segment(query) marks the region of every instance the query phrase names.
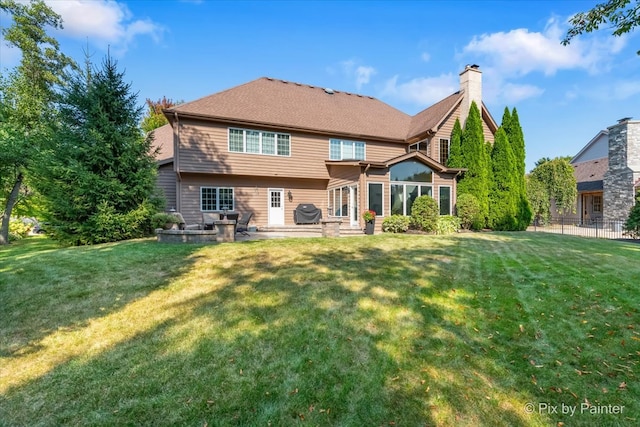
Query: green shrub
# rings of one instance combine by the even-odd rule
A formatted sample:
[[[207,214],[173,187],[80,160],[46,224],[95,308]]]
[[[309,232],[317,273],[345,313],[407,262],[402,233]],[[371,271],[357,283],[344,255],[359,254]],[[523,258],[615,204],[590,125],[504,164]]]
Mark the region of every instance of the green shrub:
[[[32,228],[32,224],[26,223],[21,219],[14,219],[9,222],[9,241],[22,239],[28,235]]]
[[[176,223],[176,217],[168,213],[162,212],[158,212],[153,215],[151,219],[153,229],[161,228],[165,228],[165,224],[172,224]]]
[[[636,239],[640,238],[640,190],[636,195],[636,201],[634,205],[631,209],[628,217],[624,225],[624,229],[626,234],[630,235],[632,238]]]
[[[438,218],[437,224],[435,232],[439,235],[449,234],[456,233],[460,228],[460,220],[458,217],[450,215],[443,215]]]
[[[439,214],[439,206],[435,199],[427,195],[416,198],[411,209],[411,224],[416,229],[428,232],[432,232],[436,230]]]
[[[383,232],[398,233],[402,233],[406,232],[409,228],[410,222],[410,218],[406,216],[400,215],[392,215],[387,217],[383,220],[382,227]]]
[[[480,216],[480,205],[476,197],[468,192],[457,196],[456,209],[457,216],[460,220],[460,224],[463,229],[477,229],[482,228],[482,220]]]

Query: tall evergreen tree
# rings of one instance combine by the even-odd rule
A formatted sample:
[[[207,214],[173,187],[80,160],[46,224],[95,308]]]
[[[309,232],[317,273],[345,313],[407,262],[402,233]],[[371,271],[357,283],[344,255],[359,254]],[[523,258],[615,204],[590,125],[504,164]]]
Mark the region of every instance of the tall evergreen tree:
[[[519,117],[515,106],[510,114],[506,107],[502,125],[505,129],[506,133],[514,155],[515,164],[516,190],[518,193],[517,213],[518,225],[518,230],[525,230],[530,223],[532,218],[532,211],[528,200],[525,176],[526,172],[525,167],[525,145],[523,132],[519,121]]]
[[[480,207],[480,217],[483,219],[478,223],[474,224],[474,228],[481,228],[486,226],[486,220],[489,214],[489,160],[485,143],[480,112],[475,102],[472,102],[462,135],[461,142],[461,148],[464,166],[467,170],[458,185],[458,194],[468,193],[474,195],[478,200]]]
[[[450,149],[448,161],[446,166],[453,168],[463,168],[463,161],[461,147],[462,129],[460,123],[459,118],[456,118],[452,132],[451,137]]]
[[[100,69],[92,69],[89,63],[85,72],[78,72],[71,80],[68,88],[63,91],[61,106],[61,125],[51,151],[51,162],[46,169],[49,177],[42,184],[49,203],[53,235],[61,240],[75,244],[88,244],[119,240],[143,235],[149,225],[150,216],[155,209],[150,200],[154,192],[156,167],[153,154],[150,148],[152,139],[144,137],[139,127],[142,110],[136,104],[136,95],[132,93],[130,85],[124,82],[124,73],[119,72],[115,61],[107,55]]]
[[[491,190],[489,196],[490,203],[489,216],[489,227],[495,230],[499,230],[512,231],[518,229],[517,211],[517,207],[520,196],[517,186],[517,177],[515,171],[516,166],[513,152],[504,129],[500,126],[495,135],[495,140],[493,145],[491,162],[492,174]]]

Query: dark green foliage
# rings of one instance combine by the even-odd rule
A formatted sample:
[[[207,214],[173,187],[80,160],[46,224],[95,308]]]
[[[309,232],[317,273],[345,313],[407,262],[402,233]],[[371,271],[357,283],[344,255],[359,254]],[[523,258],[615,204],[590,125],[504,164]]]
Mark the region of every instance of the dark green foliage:
[[[479,220],[485,222],[489,214],[489,182],[490,164],[485,143],[480,112],[475,102],[472,102],[461,140],[461,147],[464,167],[468,169],[458,184],[457,193],[459,195],[467,193],[474,195],[478,201],[480,209]]]
[[[626,233],[636,239],[640,238],[640,191],[638,191],[635,200],[636,200],[634,205],[631,209],[628,217],[624,225],[624,229]]]
[[[155,209],[152,202],[155,185],[156,165],[150,148],[151,140],[143,136],[138,126],[141,110],[136,104],[136,95],[132,94],[130,85],[123,82],[124,73],[118,72],[115,61],[108,57],[103,61],[101,69],[89,69],[84,73],[79,72],[71,78],[69,86],[63,91],[61,106],[61,126],[51,147],[50,162],[45,168],[47,179],[42,183],[43,191],[47,198],[54,238],[73,244],[89,244],[126,239],[142,235],[151,228],[150,219]]]
[[[431,232],[436,230],[436,228],[439,216],[439,207],[437,201],[430,196],[425,195],[417,198],[414,202],[411,209],[411,223],[414,228],[423,231]]]
[[[452,132],[451,137],[449,158],[448,159],[447,166],[451,168],[462,168],[464,167],[461,148],[462,129],[458,118],[456,118]]]
[[[518,230],[517,226],[518,222],[516,216],[519,199],[518,182],[515,171],[515,159],[504,129],[500,126],[495,135],[495,141],[493,146],[491,163],[492,167],[492,185],[489,198],[490,202],[489,227],[495,230],[510,231]]]
[[[460,220],[460,224],[463,229],[482,229],[482,219],[480,216],[480,206],[478,200],[474,195],[467,193],[458,196],[456,203],[456,215]]]
[[[435,231],[436,234],[439,235],[451,234],[456,232],[460,229],[461,223],[460,219],[458,217],[450,215],[443,215],[438,218]]]
[[[515,184],[514,191],[518,193],[514,197],[516,201],[516,208],[517,230],[525,230],[531,222],[532,214],[528,199],[525,178],[526,173],[525,168],[525,155],[526,157],[524,137],[521,126],[519,122],[519,118],[516,108],[510,113],[507,107],[505,109],[502,124],[513,153],[515,166],[514,170]]]
[[[383,219],[382,228],[383,232],[398,233],[402,233],[406,232],[409,228],[410,224],[410,217],[402,215],[392,215],[387,217]]]

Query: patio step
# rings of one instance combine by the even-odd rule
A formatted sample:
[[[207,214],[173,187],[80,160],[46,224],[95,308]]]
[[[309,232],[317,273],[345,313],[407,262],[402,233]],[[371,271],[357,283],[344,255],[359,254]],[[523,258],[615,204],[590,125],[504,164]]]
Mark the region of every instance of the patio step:
[[[318,235],[322,235],[322,226],[319,224],[298,224],[300,225],[282,226],[272,226],[258,227],[258,231],[263,232],[284,232],[282,233],[291,232],[299,232],[318,233]],[[360,235],[364,233],[363,230],[358,227],[346,226],[340,226],[340,235]]]

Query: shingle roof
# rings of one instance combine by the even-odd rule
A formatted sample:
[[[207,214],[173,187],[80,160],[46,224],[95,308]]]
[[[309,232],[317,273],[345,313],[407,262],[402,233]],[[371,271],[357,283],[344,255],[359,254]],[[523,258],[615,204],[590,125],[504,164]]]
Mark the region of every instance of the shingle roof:
[[[236,87],[187,103],[165,110],[166,115],[174,113],[245,123],[269,125],[280,127],[356,137],[404,141],[408,138],[431,129],[441,121],[446,113],[452,108],[462,95],[459,91],[412,117],[373,97],[329,90],[320,87],[263,77]]]
[[[453,94],[433,105],[413,116],[407,134],[407,140],[431,129],[436,130],[436,128],[450,111],[459,103],[463,96],[463,93],[459,91]]]
[[[602,158],[574,164],[574,173],[577,183],[578,191],[588,191],[603,190],[603,179],[608,167],[608,158]]]
[[[174,154],[173,137],[173,129],[169,123],[154,130],[153,133],[154,137],[152,145],[152,149],[159,148],[159,152],[156,158],[156,161],[161,162],[168,160],[172,158]]]

